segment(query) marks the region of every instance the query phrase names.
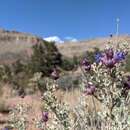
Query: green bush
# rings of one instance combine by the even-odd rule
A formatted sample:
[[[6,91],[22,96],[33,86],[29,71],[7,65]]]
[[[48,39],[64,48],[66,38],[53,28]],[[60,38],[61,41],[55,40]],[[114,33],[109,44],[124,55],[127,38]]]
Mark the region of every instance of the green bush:
[[[75,68],[75,64],[74,63],[73,58],[63,57],[62,60],[61,68],[64,70],[69,71],[73,70]]]
[[[9,66],[7,65],[0,65],[0,79],[2,82],[6,82],[10,81],[11,75],[11,70]]]
[[[32,73],[41,72],[43,72],[41,73],[45,76],[49,76],[50,74],[50,73],[55,66],[59,66],[61,63],[61,55],[58,50],[54,43],[52,42],[43,41],[42,43],[37,44],[32,47],[33,51],[29,65],[29,69],[30,69]]]
[[[80,62],[79,57],[77,56],[73,56],[73,63],[75,66],[77,68]]]
[[[24,64],[23,63],[21,60],[17,60],[16,62],[12,64],[12,70],[14,74],[17,74],[21,72],[24,72],[25,70],[26,65]]]

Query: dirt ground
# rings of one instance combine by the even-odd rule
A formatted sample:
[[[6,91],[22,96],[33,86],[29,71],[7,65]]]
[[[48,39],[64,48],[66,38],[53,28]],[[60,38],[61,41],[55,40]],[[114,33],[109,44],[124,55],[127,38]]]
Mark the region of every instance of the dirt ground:
[[[34,124],[34,120],[35,118],[40,119],[41,117],[41,105],[42,107],[41,97],[40,93],[37,93],[32,95],[28,95],[23,98],[22,98],[18,96],[14,96],[16,97],[11,96],[12,91],[11,90],[9,85],[5,85],[2,90],[3,94],[1,95],[0,99],[4,101],[4,102],[7,106],[12,107],[16,105],[17,104],[23,104],[23,103],[28,105],[31,106],[32,110],[31,108],[28,114],[28,118],[29,124],[28,130],[38,130],[40,129],[36,129]],[[72,92],[66,92],[59,90],[55,93],[55,94],[57,98],[58,98],[60,102],[65,102],[70,105],[71,108],[75,107],[77,104],[81,93],[79,92],[81,91],[75,90]],[[91,97],[89,97],[86,99],[88,104],[88,109],[92,110],[93,106],[92,100]],[[8,114],[6,114],[0,113],[0,121],[5,120],[3,121],[7,121],[8,119]],[[100,108],[100,105],[96,100],[96,105],[97,107],[96,106],[97,112]],[[6,124],[7,123],[3,124],[5,123],[1,124],[0,125],[0,129],[4,127]]]

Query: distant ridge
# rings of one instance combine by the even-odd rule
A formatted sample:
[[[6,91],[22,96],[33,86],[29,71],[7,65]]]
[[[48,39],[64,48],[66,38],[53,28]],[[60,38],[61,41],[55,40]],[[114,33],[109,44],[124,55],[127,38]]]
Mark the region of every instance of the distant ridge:
[[[63,44],[57,44],[57,46],[60,52],[64,55],[68,57],[76,56],[80,55],[86,51],[88,50],[92,51],[95,47],[100,49],[102,50],[106,45],[106,44],[110,42],[110,43],[114,45],[117,41],[120,42],[128,42],[130,47],[130,35],[120,35],[119,37],[118,35],[118,39],[116,36],[109,37],[105,37],[97,38],[86,40],[74,42],[66,42]]]
[[[0,63],[10,62],[9,63],[16,61],[15,60],[23,58],[27,58],[27,57],[29,54],[30,49],[32,45],[39,43],[41,41],[43,41],[43,39],[41,38],[28,33],[23,33],[15,31],[10,31],[2,29],[0,29]]]
[[[17,60],[18,59],[26,59],[30,56],[31,50],[32,45],[36,44],[44,40],[43,39],[43,38],[27,33],[25,33],[14,31],[10,31],[2,29],[0,29],[0,63],[11,63]],[[56,43],[57,47],[61,53],[62,54],[68,57],[77,56],[82,54],[86,51],[89,50],[93,50],[94,46],[95,47],[102,49],[104,48],[107,43],[111,41],[114,44],[117,39],[116,35],[112,37],[110,37],[96,38],[87,40],[72,42],[65,42],[62,44],[60,44]],[[130,36],[128,35],[121,35],[117,38],[119,42],[124,41],[128,41],[126,42],[130,43]]]

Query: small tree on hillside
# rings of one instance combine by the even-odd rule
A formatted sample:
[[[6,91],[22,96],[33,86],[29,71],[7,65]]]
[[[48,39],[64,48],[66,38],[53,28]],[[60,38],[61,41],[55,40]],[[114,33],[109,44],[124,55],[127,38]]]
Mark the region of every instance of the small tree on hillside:
[[[61,55],[58,50],[54,43],[55,42],[50,42],[44,41],[41,43],[39,43],[33,46],[32,49],[33,49],[33,53],[31,57],[31,60],[29,66],[31,67],[28,67],[32,70],[30,71],[34,73],[37,72],[43,72],[41,73],[45,76],[49,76],[49,75],[54,67],[60,65],[62,60],[61,59]]]

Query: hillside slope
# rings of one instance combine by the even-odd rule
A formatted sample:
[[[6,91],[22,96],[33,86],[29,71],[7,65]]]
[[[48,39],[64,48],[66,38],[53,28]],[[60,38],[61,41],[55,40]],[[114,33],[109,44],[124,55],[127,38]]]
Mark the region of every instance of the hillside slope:
[[[35,44],[36,44],[41,41],[42,41],[42,39],[36,36],[34,36],[30,34],[17,32],[15,31],[9,31],[1,29],[0,30],[0,63],[2,63],[9,62],[9,63],[20,58],[21,58],[25,57],[24,58],[29,55],[30,47]]]
[[[1,29],[0,30],[0,63],[10,63],[20,58],[29,58],[27,57],[31,55],[31,49],[30,49],[32,45],[36,44],[39,42],[43,41],[43,39],[41,38],[30,34],[17,32],[15,31],[9,31]],[[62,54],[68,57],[71,57],[75,55],[80,55],[86,51],[88,50],[92,50],[95,47],[99,47],[97,48],[103,49],[107,43],[111,41],[112,41],[114,45],[117,40],[116,37],[113,36],[112,38],[108,37],[102,38],[97,38],[89,40],[80,41],[76,42],[65,42],[64,44],[56,43],[56,44],[58,48],[61,53]],[[130,36],[128,35],[123,35],[118,37],[118,41],[125,41],[130,42]]]
[[[121,42],[126,42],[130,43],[130,36],[128,35],[122,35],[118,37],[118,40],[116,36],[110,37],[101,38],[97,38],[89,40],[76,42],[70,42],[63,44],[57,44],[57,46],[60,52],[64,55],[70,57],[77,55],[81,55],[83,53],[88,50],[90,50],[90,51],[94,49],[92,48],[96,48],[95,47],[100,49],[102,50],[106,45],[106,44],[110,42],[110,43],[115,44],[118,42],[116,41]],[[130,47],[130,44],[129,45]]]

